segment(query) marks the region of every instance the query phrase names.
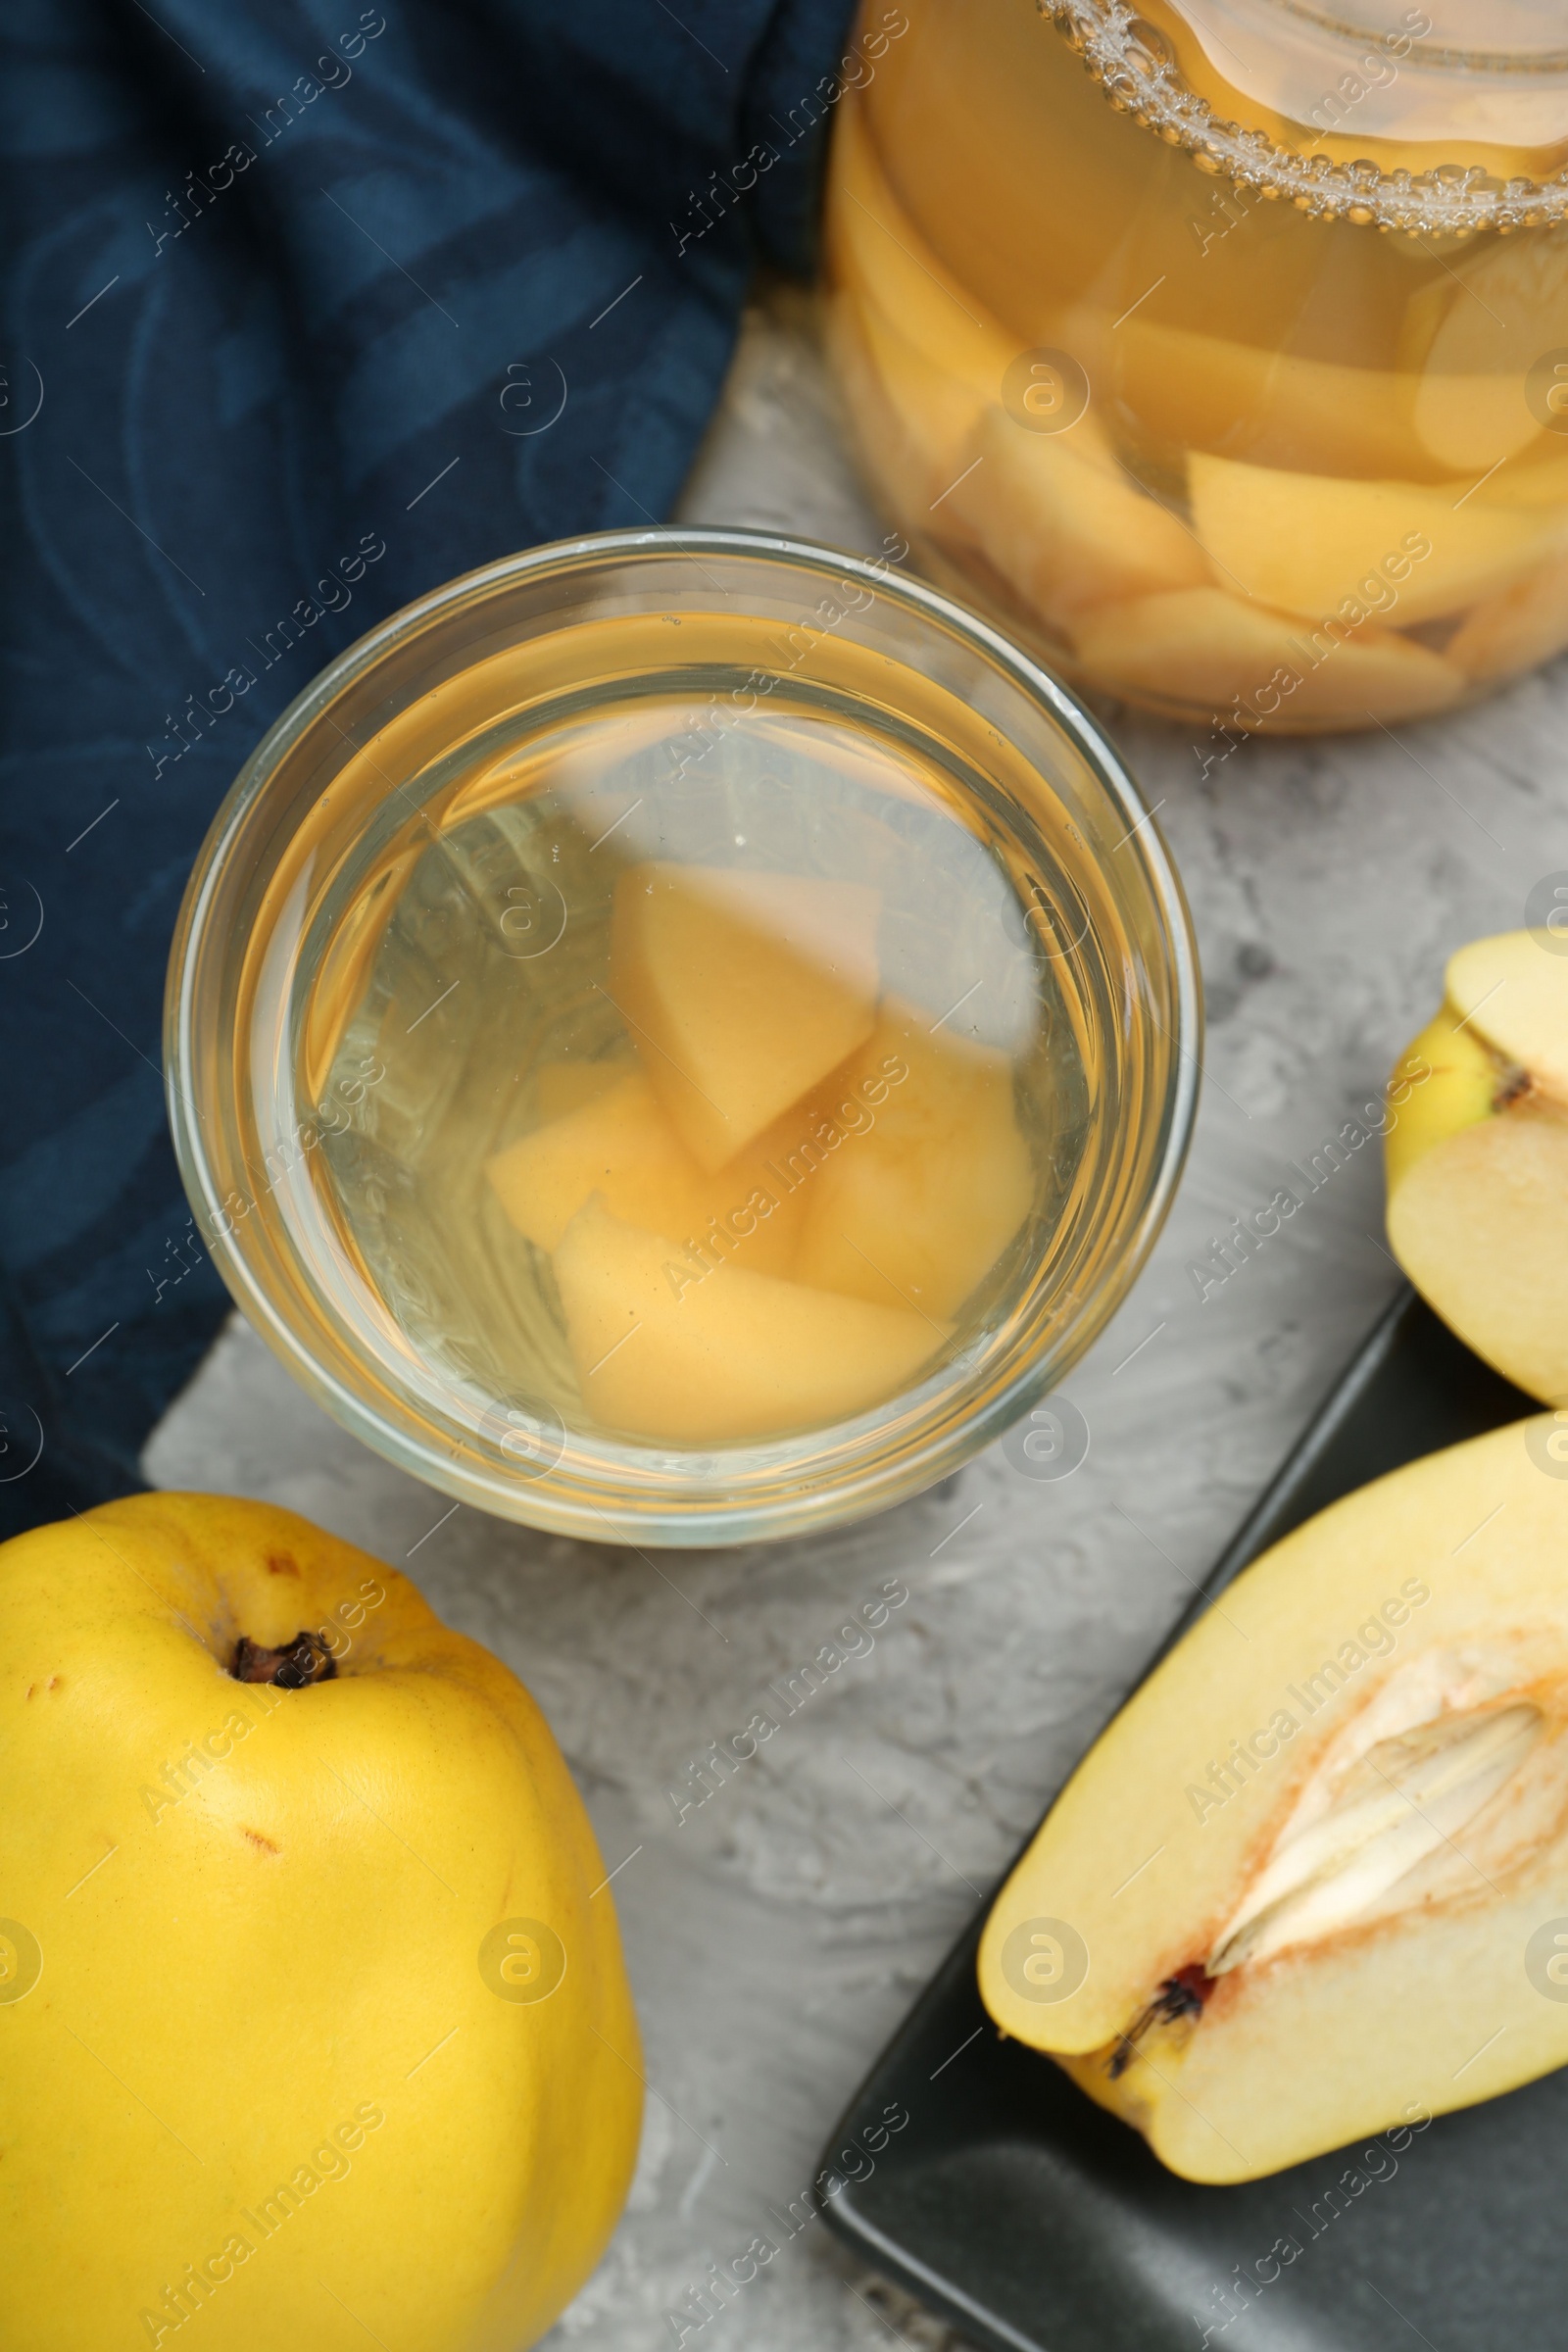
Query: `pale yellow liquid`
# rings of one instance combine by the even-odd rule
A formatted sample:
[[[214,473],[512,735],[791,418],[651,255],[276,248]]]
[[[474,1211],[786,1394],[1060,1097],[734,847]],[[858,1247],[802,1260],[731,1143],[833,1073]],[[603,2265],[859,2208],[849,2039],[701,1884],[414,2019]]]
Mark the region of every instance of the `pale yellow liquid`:
[[[368,940],[325,1091],[354,1108],[322,1152],[343,1231],[366,1275],[421,1358],[462,1389],[564,1428],[691,1450],[839,1423],[908,1390],[964,1350],[1037,1264],[1074,1190],[1094,1115],[1083,1020],[1021,900],[1055,901],[1062,882],[1030,845],[960,802],[959,781],[898,741],[780,683],[765,707],[717,734],[653,678],[539,733],[519,718],[469,760],[435,827],[415,825],[341,912],[337,936]],[[738,960],[684,977],[679,1027],[663,1026],[664,958],[692,889]],[[711,1124],[739,1095],[773,1112],[731,1152]],[[651,922],[650,974],[626,947]],[[758,969],[777,975],[760,1000],[745,993]],[[758,1066],[748,1066],[746,1017],[756,1019]]]
[[[1090,685],[1209,723],[1293,729],[1396,722],[1452,707],[1568,644],[1568,228],[1552,225],[1463,238],[1392,234],[1241,192],[1109,104],[1058,30],[1026,0],[907,0],[908,28],[840,110],[829,189],[830,329],[867,460],[889,504],[930,561]],[[1222,115],[1298,153],[1418,173],[1444,163],[1543,179],[1561,166],[1562,151],[1368,135],[1350,107],[1336,133],[1258,106],[1216,72],[1176,10],[1152,0],[1146,12],[1193,86]],[[1381,105],[1397,113],[1398,78]]]

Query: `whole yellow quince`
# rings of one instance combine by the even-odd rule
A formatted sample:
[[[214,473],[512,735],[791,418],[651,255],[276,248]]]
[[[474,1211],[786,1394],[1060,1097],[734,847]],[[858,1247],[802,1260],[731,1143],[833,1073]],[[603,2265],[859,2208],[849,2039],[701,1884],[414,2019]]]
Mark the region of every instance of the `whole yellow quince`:
[[[590,1827],[562,1756],[530,1696],[494,1655],[441,1624],[406,1578],[286,1511],[205,1495],[141,1495],[0,1546],[0,2342],[5,2352],[97,2352],[196,2342],[211,2352],[516,2352],[545,2330],[595,2266],[620,2209],[635,2155],[642,2098],[639,2046],[611,1895]]]

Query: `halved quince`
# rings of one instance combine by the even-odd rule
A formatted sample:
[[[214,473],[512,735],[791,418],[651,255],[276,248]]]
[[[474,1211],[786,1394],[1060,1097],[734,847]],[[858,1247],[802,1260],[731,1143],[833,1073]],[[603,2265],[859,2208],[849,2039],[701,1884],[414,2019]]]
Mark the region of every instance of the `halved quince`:
[[[595,1198],[569,1223],[553,1257],[568,1338],[585,1403],[598,1420],[612,1427],[676,1445],[699,1446],[826,1424],[855,1414],[907,1387],[951,1335],[950,1327],[917,1313],[867,1303],[747,1270],[720,1255],[696,1259],[675,1240],[627,1226]]]
[[[1568,956],[1528,930],[1473,942],[1448,961],[1445,1008],[1396,1064],[1390,1090],[1397,1120],[1387,1142],[1388,1226],[1391,1248],[1412,1282],[1466,1343],[1513,1382],[1546,1401],[1568,1404]]]
[[[649,1082],[683,1144],[703,1169],[717,1170],[870,1035],[879,982],[876,941],[880,895],[864,885],[816,877],[653,861],[628,868],[616,882],[612,906],[610,995],[626,1021]]]
[[[941,1029],[915,1008],[889,999],[870,1039],[842,1074],[842,1088],[819,1098],[836,1142],[814,1144],[800,1195],[806,1201],[804,1229],[792,1270],[798,1280],[889,1307],[907,1306],[939,1319],[952,1316],[997,1261],[1029,1213],[1035,1188],[1029,1152],[1014,1116],[1012,1064],[1005,1053]]]
[[[999,2027],[1056,2058],[1094,2098],[1143,2132],[1161,2161],[1186,2178],[1214,2183],[1255,2178],[1378,2132],[1486,2098],[1568,2062],[1568,2003],[1555,1993],[1568,1912],[1568,1629],[1561,1606],[1560,1563],[1568,1546],[1568,1480],[1544,1475],[1530,1447],[1542,1425],[1527,1420],[1411,1465],[1332,1506],[1273,1547],[1227,1590],[1140,1689],[1076,1771],[997,1902],[980,1948],[980,1990]]]

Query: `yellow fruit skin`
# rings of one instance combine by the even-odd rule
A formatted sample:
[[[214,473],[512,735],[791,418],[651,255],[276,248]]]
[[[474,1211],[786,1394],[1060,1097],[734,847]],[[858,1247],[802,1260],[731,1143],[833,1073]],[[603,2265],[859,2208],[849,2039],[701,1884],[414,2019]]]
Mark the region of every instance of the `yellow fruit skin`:
[[[1452,1007],[1446,1004],[1397,1059],[1390,1079],[1390,1102],[1394,1116],[1385,1141],[1385,1173],[1390,1200],[1409,1167],[1446,1137],[1494,1114],[1499,1073],[1497,1060],[1469,1025],[1462,1027]]]
[[[1056,2058],[1099,2101],[1143,2131],[1162,2162],[1187,2179],[1217,2182],[1255,2179],[1367,2135],[1485,2099],[1568,2062],[1568,2005],[1543,1996],[1524,1965],[1529,1941],[1568,1912],[1568,1640],[1561,1609],[1561,1561],[1568,1544],[1568,1479],[1546,1473],[1557,1423],[1545,1414],[1425,1458],[1333,1504],[1252,1563],[1154,1670],[1079,1766],[998,1898],[981,1942],[978,1984],[1000,2029]],[[1484,1705],[1494,1661],[1503,1688],[1529,1695],[1544,1719],[1525,1787],[1476,1813],[1450,1846],[1439,1841],[1413,1893],[1396,1886],[1374,1915],[1213,1980],[1197,2025],[1154,2030],[1119,2078],[1105,2061],[1160,1984],[1205,1957],[1336,1742],[1399,1730],[1424,1703],[1439,1721],[1454,1679],[1473,1674]],[[1224,1800],[1211,1794],[1211,1759],[1232,1760]],[[1027,1983],[1027,1952],[1040,1937],[1041,1971]],[[1245,1772],[1233,1767],[1240,1743],[1257,1742]]]
[[[210,2352],[358,2352],[370,2339],[428,2352],[515,2352],[540,2336],[594,2267],[619,2212],[634,2160],[641,2105],[639,2043],[610,1897],[592,1833],[561,1754],[529,1695],[495,1656],[439,1623],[407,1579],[288,1512],[212,1496],[148,1494],[18,1538],[0,1549],[0,1913],[36,1942],[42,1972],[19,1999],[29,1947],[0,1927],[0,2341],[3,2352],[85,2352],[185,2341],[179,2299]],[[240,1634],[270,1647],[327,1626],[338,1676],[300,1691],[241,1685],[225,1671]],[[559,1936],[566,1970],[547,1999],[502,1997],[493,1930],[525,1919]],[[507,1965],[525,1984],[531,1954],[516,1944]]]

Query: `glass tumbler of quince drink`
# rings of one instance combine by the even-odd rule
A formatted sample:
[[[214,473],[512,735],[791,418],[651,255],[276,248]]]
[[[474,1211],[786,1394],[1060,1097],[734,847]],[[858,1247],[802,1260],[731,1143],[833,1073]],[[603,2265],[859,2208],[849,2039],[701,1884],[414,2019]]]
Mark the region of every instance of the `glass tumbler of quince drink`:
[[[190,884],[171,966],[167,1056],[174,1136],[200,1225],[236,1298],[297,1377],[367,1442],[465,1502],[597,1541],[705,1544],[824,1526],[914,1494],[1040,1403],[1122,1298],[1164,1215],[1190,1130],[1199,1040],[1196,967],[1179,882],[1112,747],[1060,687],[980,621],[895,569],[750,534],[643,531],[536,550],[451,584],[385,623],[324,671],[261,744],[220,810]],[[1071,1469],[1059,1414],[1027,1435],[1046,1475]]]
[[[833,137],[827,226],[829,333],[869,469],[932,576],[963,586],[1077,682],[1212,728],[1309,730],[1396,723],[1462,704],[1568,645],[1568,23],[1541,0],[1350,0],[1336,8],[1303,0],[870,0]]]

